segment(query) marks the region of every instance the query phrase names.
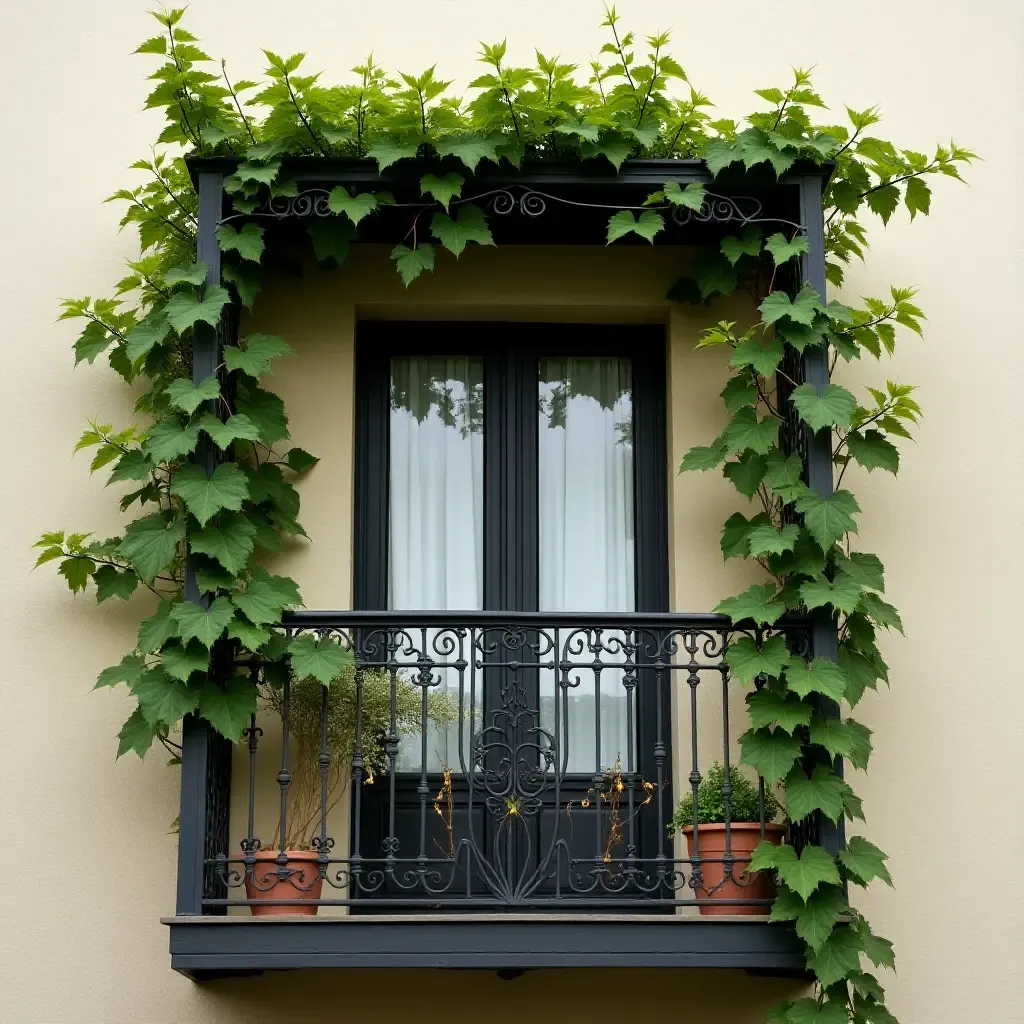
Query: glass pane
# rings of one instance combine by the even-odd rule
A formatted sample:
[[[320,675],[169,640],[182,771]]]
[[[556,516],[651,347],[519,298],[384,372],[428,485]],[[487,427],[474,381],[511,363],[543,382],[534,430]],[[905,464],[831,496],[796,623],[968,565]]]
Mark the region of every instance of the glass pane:
[[[539,588],[541,611],[631,612],[635,609],[631,365],[629,358],[543,359],[540,364],[539,405]],[[584,635],[577,638],[580,669],[569,673],[577,684],[566,691],[567,712],[561,722],[559,743],[567,744],[569,771],[593,772],[611,768],[620,760],[623,770],[633,770],[626,732],[627,693],[619,670],[602,670],[598,686],[597,674],[585,665],[596,656]],[[541,678],[542,721],[546,729],[554,730],[555,683],[550,671]],[[601,660],[621,660],[615,652],[601,651]],[[619,634],[605,633],[603,640],[606,644]],[[600,721],[600,751],[596,740]]]
[[[405,357],[391,360],[389,579],[389,608],[413,610],[479,610],[482,606],[483,570],[483,361],[469,358]],[[430,725],[427,738],[427,769],[434,772],[459,765],[457,726]],[[421,741],[419,733],[407,735],[401,743],[396,768],[401,771],[420,771]],[[457,706],[459,680],[455,669],[436,670],[442,681],[434,692],[450,691]],[[432,650],[435,631],[427,631],[427,653],[439,660],[444,658]],[[423,647],[422,636],[412,636],[415,647]],[[410,681],[414,673],[407,670],[403,673]]]

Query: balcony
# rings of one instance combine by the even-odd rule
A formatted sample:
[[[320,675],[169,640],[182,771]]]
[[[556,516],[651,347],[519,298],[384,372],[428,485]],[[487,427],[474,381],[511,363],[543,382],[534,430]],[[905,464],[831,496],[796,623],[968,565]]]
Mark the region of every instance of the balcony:
[[[788,976],[804,971],[802,945],[788,925],[767,922],[771,888],[745,871],[753,841],[782,834],[763,782],[751,776],[744,810],[729,778],[745,723],[743,687],[731,682],[723,656],[732,639],[758,632],[713,615],[472,612],[304,612],[284,623],[290,634],[329,637],[354,656],[348,674],[327,692],[316,683],[258,678],[262,698],[240,748],[233,748],[193,719],[186,725],[177,916],[170,917],[172,967],[197,978],[288,967],[453,966],[513,971],[542,966],[731,966]],[[695,826],[697,789],[716,761],[720,763],[722,824],[716,834],[671,822],[681,796],[690,795]],[[767,632],[782,633],[794,652],[807,652],[812,636],[807,622],[785,622]],[[790,826],[795,843],[815,821]]]

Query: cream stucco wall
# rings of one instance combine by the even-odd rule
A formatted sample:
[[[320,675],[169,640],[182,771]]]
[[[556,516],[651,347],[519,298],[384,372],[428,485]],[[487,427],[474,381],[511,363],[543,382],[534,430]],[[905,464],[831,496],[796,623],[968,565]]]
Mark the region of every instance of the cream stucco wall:
[[[176,779],[157,759],[113,761],[113,739],[127,704],[118,692],[88,693],[96,673],[130,644],[144,600],[119,610],[76,599],[46,570],[30,575],[29,545],[40,529],[70,526],[111,534],[119,525],[111,501],[69,452],[88,415],[130,416],[130,404],[109,373],[70,364],[71,327],[52,324],[60,296],[108,291],[132,245],[114,235],[118,211],[97,201],[129,179],[123,168],[146,151],[157,125],[141,108],[146,62],[127,55],[149,30],[142,3],[41,0],[0,10],[0,127],[5,159],[0,170],[0,321],[2,412],[9,459],[2,486],[5,650],[0,709],[0,819],[6,827],[7,887],[0,915],[0,1021],[14,1024],[364,1020],[462,1020],[493,1006],[495,1019],[655,1019],[752,1022],[781,986],[742,975],[655,971],[610,980],[602,974],[538,972],[508,986],[489,975],[437,973],[272,976],[196,987],[169,971],[161,915],[173,904]],[[890,852],[898,889],[872,889],[861,903],[897,945],[901,974],[890,982],[891,1007],[905,1024],[986,1024],[1021,1019],[1022,909],[1015,885],[1022,837],[1024,689],[1016,651],[1023,611],[1021,410],[1021,197],[1015,185],[1024,148],[1014,120],[1022,98],[1019,52],[1024,19],[1013,0],[799,4],[743,1],[681,7],[666,0],[631,0],[619,8],[640,31],[675,27],[676,54],[726,114],[749,109],[751,89],[783,80],[789,64],[818,64],[817,85],[836,105],[884,102],[887,132],[917,150],[952,133],[987,158],[970,171],[971,188],[941,184],[933,216],[909,230],[903,213],[875,237],[871,269],[852,269],[850,295],[877,293],[890,282],[918,284],[930,319],[926,342],[906,342],[888,374],[920,385],[927,416],[917,445],[907,447],[900,479],[860,478],[863,545],[881,553],[908,635],[886,641],[894,688],[866,700],[860,716],[876,730],[872,776],[859,780],[873,837]],[[258,46],[309,51],[312,66],[346,67],[372,47],[387,65],[417,69],[438,58],[444,75],[468,79],[477,39],[508,36],[510,49],[528,56],[533,45],[582,61],[598,47],[598,5],[585,0],[365,5],[296,0],[284,11],[265,0],[196,0],[190,26],[241,75],[259,71]],[[680,607],[706,605],[716,595],[715,511],[681,499],[676,489],[673,526],[707,536],[708,553],[693,576],[705,588],[675,595]],[[348,572],[308,565],[307,599],[312,606]],[[324,407],[308,394],[292,413],[298,439]],[[329,504],[332,480],[314,473],[307,494]],[[352,427],[338,409],[339,438]]]

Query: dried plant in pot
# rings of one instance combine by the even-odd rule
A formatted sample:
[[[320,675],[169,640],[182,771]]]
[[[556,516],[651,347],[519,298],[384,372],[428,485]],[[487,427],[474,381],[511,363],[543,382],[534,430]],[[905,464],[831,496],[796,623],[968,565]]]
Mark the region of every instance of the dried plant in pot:
[[[733,765],[729,766],[728,777],[730,784],[728,829],[725,820],[725,791],[726,771],[721,762],[714,762],[698,786],[695,830],[693,795],[687,795],[678,805],[668,828],[670,836],[679,830],[686,839],[689,857],[695,862],[692,869],[696,871],[699,862],[700,884],[696,891],[698,898],[721,902],[700,904],[701,915],[766,915],[770,909],[768,905],[733,904],[724,901],[743,900],[773,900],[775,888],[769,872],[748,873],[747,866],[752,853],[762,839],[779,845],[785,833],[784,826],[775,822],[781,808],[767,787],[763,797],[763,819],[759,786]]]
[[[288,786],[283,843],[280,819],[269,847],[255,850],[253,868],[245,874],[245,888],[253,916],[316,915],[324,878],[319,840],[322,820],[344,797],[351,779],[352,760],[358,723],[366,781],[388,769],[382,738],[390,731],[392,679],[395,693],[395,719],[399,736],[418,734],[422,720],[422,687],[384,670],[359,670],[350,665],[327,687],[314,678],[292,679],[288,685],[287,723],[290,782]],[[444,726],[459,717],[456,703],[443,691],[429,690],[427,698],[427,714],[430,722]],[[266,681],[260,686],[260,705],[285,721],[285,690],[283,684]],[[321,750],[327,751],[326,804],[322,804]],[[310,902],[285,904],[267,901],[301,900]],[[324,716],[326,720],[326,749],[323,745]]]

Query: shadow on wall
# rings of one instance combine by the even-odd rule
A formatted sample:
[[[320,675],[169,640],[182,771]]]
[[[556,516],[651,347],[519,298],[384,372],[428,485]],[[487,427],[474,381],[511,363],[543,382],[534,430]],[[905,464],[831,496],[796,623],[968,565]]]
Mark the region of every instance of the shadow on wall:
[[[197,990],[202,1010],[222,1024],[310,1024],[328,1021],[358,1024],[387,1021],[409,1024],[452,1024],[485,1020],[492,1024],[543,1024],[548,1021],[564,1024],[644,1024],[669,1020],[689,1024],[762,1024],[772,1002],[804,995],[805,987],[796,981],[754,977],[742,971],[662,969],[536,970],[506,981],[491,971],[454,970],[300,971],[210,982]]]

